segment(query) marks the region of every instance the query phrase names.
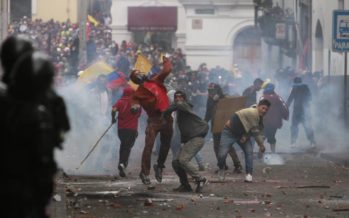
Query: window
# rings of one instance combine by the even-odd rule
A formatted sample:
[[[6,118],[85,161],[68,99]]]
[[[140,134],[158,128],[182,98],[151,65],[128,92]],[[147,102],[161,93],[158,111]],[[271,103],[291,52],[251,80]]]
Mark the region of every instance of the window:
[[[202,9],[195,9],[195,13],[198,14],[214,15],[215,14],[215,10],[211,8],[206,8]]]

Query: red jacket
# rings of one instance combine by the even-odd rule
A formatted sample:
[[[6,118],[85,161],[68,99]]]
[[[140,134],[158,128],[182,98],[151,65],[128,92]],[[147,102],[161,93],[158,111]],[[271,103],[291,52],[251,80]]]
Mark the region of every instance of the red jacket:
[[[267,94],[263,94],[263,95],[260,100],[265,99],[269,100],[271,103],[271,105],[267,113],[264,117],[263,119],[263,123],[265,128],[281,128],[282,126],[282,120],[288,120],[289,116],[289,112],[287,107],[285,103],[281,97],[274,92],[274,93]]]
[[[172,66],[170,60],[166,59],[163,64],[163,69],[160,73],[156,75],[151,79],[145,82],[139,86],[133,98],[133,104],[140,104],[147,113],[149,117],[154,117],[161,116],[161,113],[169,107],[170,103],[167,94],[167,89],[163,84],[166,77],[168,76],[172,69]]]
[[[131,104],[132,98],[135,92],[131,87],[126,87],[124,90],[122,97],[115,103],[113,107],[113,111],[118,111],[118,129],[130,129],[137,130],[138,128],[138,120],[141,114],[141,110],[140,110],[136,113],[131,113]]]

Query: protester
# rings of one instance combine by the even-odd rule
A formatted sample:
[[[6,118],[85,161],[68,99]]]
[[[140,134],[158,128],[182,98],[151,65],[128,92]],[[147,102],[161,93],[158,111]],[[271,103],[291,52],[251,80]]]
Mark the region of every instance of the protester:
[[[252,182],[253,164],[253,147],[251,141],[251,137],[253,137],[257,143],[259,147],[259,153],[265,153],[265,147],[263,143],[263,118],[268,111],[270,104],[269,100],[264,99],[259,102],[257,106],[244,109],[237,111],[226,123],[222,132],[221,140],[219,148],[218,159],[218,165],[220,169],[219,174],[219,179],[224,181],[225,177],[225,169],[224,171],[226,157],[229,151],[234,144],[234,143],[238,143],[245,155],[245,165],[246,173],[245,182]]]
[[[141,114],[141,109],[134,113],[131,113],[131,102],[133,95],[136,92],[130,87],[124,88],[122,97],[113,105],[112,112],[112,123],[118,122],[118,135],[120,140],[119,157],[119,162],[118,166],[119,174],[122,178],[126,176],[125,170],[128,165],[128,161],[131,150],[134,145],[136,139],[138,135],[138,120]],[[115,117],[117,112],[118,114],[117,118]]]
[[[275,154],[276,140],[275,136],[278,128],[279,130],[282,126],[282,120],[288,120],[289,114],[288,108],[287,107],[283,99],[276,93],[275,92],[275,86],[273,83],[269,83],[264,89],[263,95],[260,100],[265,99],[269,100],[271,104],[269,108],[268,113],[264,116],[263,120],[264,128],[264,133],[268,143],[270,144],[271,152]]]
[[[315,147],[316,141],[315,143],[314,133],[311,124],[311,105],[310,105],[312,98],[310,90],[306,84],[302,83],[302,79],[299,77],[295,77],[293,86],[290,94],[288,98],[286,103],[289,108],[293,102],[293,108],[291,128],[291,145],[294,146],[298,137],[298,133],[299,129],[298,128],[299,124],[303,125],[308,139],[312,147]]]
[[[196,185],[196,192],[201,192],[204,184],[207,182],[207,179],[199,174],[197,170],[190,162],[193,157],[201,150],[205,142],[204,138],[208,131],[208,124],[193,112],[191,104],[187,102],[185,93],[180,91],[176,91],[174,95],[174,102],[167,110],[163,112],[163,117],[170,117],[172,112],[177,111],[177,121],[181,137],[181,141],[183,144],[176,158],[172,163],[173,168],[180,180],[181,185],[174,191],[185,192],[191,192],[192,189],[188,181],[187,174],[191,175],[195,181]]]
[[[140,177],[144,184],[149,185],[150,183],[149,175],[150,173],[151,155],[155,139],[158,133],[160,133],[160,142],[161,140],[160,153],[157,162],[153,167],[155,171],[155,176],[158,182],[162,182],[162,173],[167,156],[170,148],[171,140],[173,129],[172,125],[173,121],[172,117],[168,117],[165,121],[161,116],[162,112],[168,108],[169,104],[169,100],[167,96],[167,90],[164,84],[165,78],[170,74],[172,67],[170,60],[165,57],[163,59],[163,68],[161,72],[149,79],[143,74],[136,70],[132,71],[130,78],[132,82],[139,85],[133,98],[132,109],[135,112],[139,110],[141,105],[146,112],[148,116],[147,126],[145,132],[145,144],[142,156],[142,163]]]
[[[246,103],[246,107],[250,107],[251,105],[256,104],[257,100],[257,93],[261,88],[263,84],[264,81],[259,78],[258,78],[256,79],[255,79],[252,86],[250,86],[244,90],[242,95],[246,97],[247,97]]]
[[[211,131],[212,131],[214,123],[214,119],[217,114],[217,105],[220,99],[226,98],[225,97],[221,88],[218,84],[214,83],[210,83],[208,86],[208,95],[206,107],[205,121],[208,122],[211,120]],[[231,148],[228,153],[231,157],[234,164],[234,172],[237,173],[241,173],[242,171],[242,167],[239,159],[233,146],[231,146]],[[221,133],[212,133],[213,139],[214,152],[218,162],[218,154],[221,137]],[[225,162],[224,168],[227,170],[228,168]]]

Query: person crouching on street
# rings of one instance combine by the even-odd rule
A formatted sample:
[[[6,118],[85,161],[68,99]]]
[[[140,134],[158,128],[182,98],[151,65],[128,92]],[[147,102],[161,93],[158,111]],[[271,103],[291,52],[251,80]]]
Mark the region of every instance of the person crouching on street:
[[[127,167],[130,154],[132,148],[138,135],[138,121],[141,114],[141,109],[134,113],[131,112],[131,103],[132,97],[135,92],[132,88],[128,86],[124,89],[122,97],[113,105],[111,114],[112,118],[112,123],[115,123],[118,119],[118,136],[121,142],[119,150],[119,162],[118,166],[119,174],[122,178],[126,176],[125,169]],[[118,111],[118,118],[115,117]]]
[[[227,155],[234,143],[238,143],[244,153],[245,157],[245,165],[246,173],[245,182],[252,182],[253,160],[253,147],[250,139],[253,136],[259,147],[259,151],[261,154],[265,152],[265,147],[263,143],[264,139],[263,132],[263,117],[267,112],[271,104],[269,100],[264,99],[259,101],[258,105],[248,108],[243,109],[236,112],[234,114],[226,123],[222,132],[218,155],[219,177],[220,181],[225,179],[225,172],[224,168]]]
[[[197,115],[193,112],[191,103],[187,102],[185,93],[181,91],[176,91],[174,95],[174,101],[167,110],[163,112],[163,116],[166,117],[170,116],[172,112],[177,111],[177,121],[181,137],[181,141],[183,144],[176,158],[172,161],[172,165],[174,170],[178,176],[181,184],[178,188],[174,189],[174,191],[183,192],[191,192],[192,189],[188,181],[187,174],[193,177],[196,184],[196,192],[201,192],[204,185],[207,181],[207,179],[199,174],[195,166],[190,163],[191,159],[203,148],[205,141],[204,139],[207,133],[209,128],[207,122],[203,120]]]

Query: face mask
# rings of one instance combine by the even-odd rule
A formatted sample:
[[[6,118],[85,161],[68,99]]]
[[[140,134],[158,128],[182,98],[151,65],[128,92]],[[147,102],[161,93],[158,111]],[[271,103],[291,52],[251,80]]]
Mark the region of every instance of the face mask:
[[[137,74],[135,83],[138,84],[142,83],[145,79],[147,77],[145,75],[141,74]]]

